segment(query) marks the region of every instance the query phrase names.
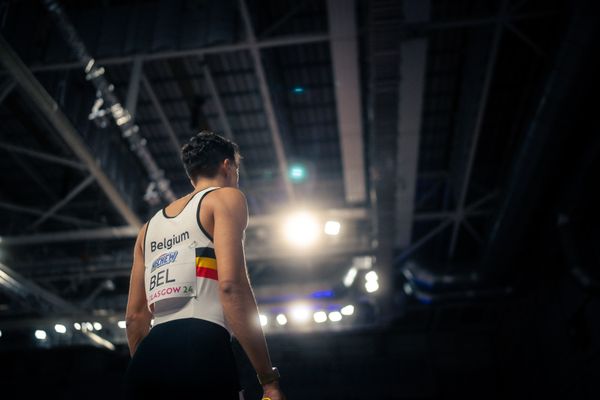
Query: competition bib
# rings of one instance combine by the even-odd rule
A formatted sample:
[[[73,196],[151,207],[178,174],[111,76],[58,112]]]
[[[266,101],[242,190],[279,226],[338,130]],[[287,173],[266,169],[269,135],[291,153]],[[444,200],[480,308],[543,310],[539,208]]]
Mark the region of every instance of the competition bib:
[[[158,254],[152,261],[151,265],[146,269],[145,278],[145,284],[148,306],[160,300],[172,298],[187,297],[196,297],[196,286],[195,247],[182,246],[178,249]]]

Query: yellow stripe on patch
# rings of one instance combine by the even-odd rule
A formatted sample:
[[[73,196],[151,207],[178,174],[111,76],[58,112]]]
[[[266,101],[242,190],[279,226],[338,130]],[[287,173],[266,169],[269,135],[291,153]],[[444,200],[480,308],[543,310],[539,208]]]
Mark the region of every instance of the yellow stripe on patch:
[[[196,257],[196,267],[202,267],[217,270],[217,262],[215,258],[205,257]]]

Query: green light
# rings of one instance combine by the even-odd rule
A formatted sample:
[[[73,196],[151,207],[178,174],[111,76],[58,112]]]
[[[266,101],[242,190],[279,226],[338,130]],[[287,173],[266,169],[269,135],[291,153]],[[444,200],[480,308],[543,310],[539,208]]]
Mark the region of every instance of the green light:
[[[305,179],[307,174],[306,169],[304,166],[297,164],[290,166],[288,174],[290,179],[297,182],[301,181]]]

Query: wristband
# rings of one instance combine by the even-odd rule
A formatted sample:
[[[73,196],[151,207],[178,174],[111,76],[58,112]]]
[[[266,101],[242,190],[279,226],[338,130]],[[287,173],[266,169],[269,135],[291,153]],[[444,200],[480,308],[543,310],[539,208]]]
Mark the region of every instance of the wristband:
[[[261,375],[257,374],[257,377],[260,384],[263,385],[277,381],[280,379],[280,375],[277,367],[272,367],[272,371],[269,373]]]

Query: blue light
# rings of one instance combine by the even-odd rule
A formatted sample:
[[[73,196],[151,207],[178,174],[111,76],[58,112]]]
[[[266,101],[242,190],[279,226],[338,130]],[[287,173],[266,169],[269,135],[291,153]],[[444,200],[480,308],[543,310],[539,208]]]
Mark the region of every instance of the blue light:
[[[332,290],[323,290],[325,291],[321,291],[313,292],[311,296],[313,298],[326,298],[333,297],[334,293]]]
[[[293,88],[293,92],[297,94],[303,93],[304,92],[304,88],[299,86],[297,86]]]

